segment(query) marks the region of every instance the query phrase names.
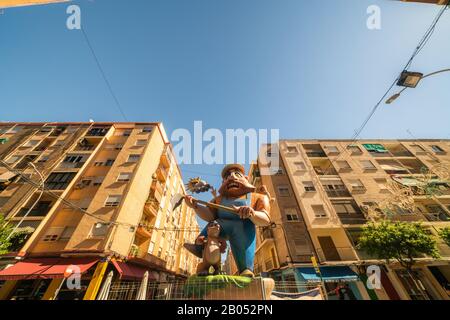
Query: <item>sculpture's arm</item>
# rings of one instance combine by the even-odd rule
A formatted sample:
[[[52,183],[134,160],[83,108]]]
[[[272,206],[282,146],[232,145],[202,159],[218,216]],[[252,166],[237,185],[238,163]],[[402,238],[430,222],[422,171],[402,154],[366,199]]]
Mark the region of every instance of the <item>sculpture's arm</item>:
[[[185,201],[188,207],[192,208],[199,217],[203,220],[210,222],[214,221],[216,219],[216,215],[215,211],[209,208],[201,206],[198,205],[196,200],[191,196],[185,196]]]

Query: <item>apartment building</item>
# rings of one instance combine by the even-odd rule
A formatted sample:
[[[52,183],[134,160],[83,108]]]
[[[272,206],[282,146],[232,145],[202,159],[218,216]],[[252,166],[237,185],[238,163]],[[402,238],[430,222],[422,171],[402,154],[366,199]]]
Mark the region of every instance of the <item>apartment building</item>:
[[[432,175],[439,170],[450,170],[450,142],[446,140],[371,140],[354,142],[337,140],[288,140],[280,142],[280,170],[271,175],[262,175],[258,164],[252,166],[251,174],[254,184],[264,184],[275,199],[272,209],[273,227],[258,230],[258,242],[255,266],[257,272],[269,275],[279,281],[295,281],[299,283],[313,283],[325,282],[327,291],[332,292],[339,283],[346,282],[357,299],[449,299],[450,263],[450,248],[441,241],[438,245],[442,258],[438,260],[420,258],[416,268],[422,283],[416,283],[394,263],[386,265],[356,248],[362,227],[369,221],[369,209],[387,199],[393,191],[391,185],[413,186],[426,173]],[[438,181],[437,175],[434,179],[440,189],[440,193],[432,197],[414,194],[414,211],[398,210],[391,219],[403,221],[420,221],[435,236],[441,228],[450,225],[450,192],[448,180]],[[367,289],[365,281],[366,267],[375,264],[381,266],[382,289],[373,291]],[[311,264],[311,256],[320,263],[321,278]],[[260,154],[258,163],[267,163],[266,154]]]
[[[10,224],[16,227],[15,231],[24,234],[24,242],[11,248],[11,252],[0,257],[0,299],[54,299],[56,295],[74,298],[95,299],[105,275],[113,271],[113,283],[125,283],[129,281],[139,281],[148,270],[150,281],[160,281],[187,276],[195,271],[197,260],[187,255],[181,248],[185,241],[191,242],[195,234],[184,227],[199,230],[194,212],[185,205],[172,212],[170,201],[175,193],[185,193],[182,177],[163,126],[158,123],[4,123],[0,127],[0,212]],[[81,274],[81,289],[70,290],[60,284],[70,273],[71,266],[76,266]]]
[[[64,2],[68,2],[71,0],[2,0],[0,3],[0,8],[18,7],[22,6],[39,5],[49,4],[56,3]]]
[[[400,1],[407,2],[414,2],[430,4],[444,5],[448,4],[448,0],[402,0]]]

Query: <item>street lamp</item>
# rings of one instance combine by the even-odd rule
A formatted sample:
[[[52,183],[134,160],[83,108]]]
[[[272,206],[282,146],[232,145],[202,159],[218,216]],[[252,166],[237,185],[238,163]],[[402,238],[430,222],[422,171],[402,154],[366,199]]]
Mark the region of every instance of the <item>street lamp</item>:
[[[391,104],[401,96],[401,95],[406,89],[411,88],[416,88],[420,81],[431,76],[450,71],[450,69],[445,69],[438,71],[425,75],[421,73],[415,72],[403,71],[397,83],[398,86],[403,86],[404,88],[400,91],[389,98],[386,102],[386,104]]]

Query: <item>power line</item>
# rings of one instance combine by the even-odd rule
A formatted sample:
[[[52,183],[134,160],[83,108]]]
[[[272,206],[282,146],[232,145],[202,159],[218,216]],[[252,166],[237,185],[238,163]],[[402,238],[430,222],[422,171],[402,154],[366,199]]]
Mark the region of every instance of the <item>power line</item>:
[[[400,74],[389,87],[382,97],[375,105],[367,117],[352,137],[350,143],[346,145],[344,152],[340,154],[337,158],[331,161],[325,172],[327,172],[335,162],[339,160],[343,155],[343,154],[348,152],[348,147],[355,143],[358,139],[362,132],[373,117],[389,93],[399,80],[400,78]],[[448,0],[447,4],[441,9],[424,35],[417,46],[415,50],[403,69],[404,70],[408,69],[412,64],[415,58],[422,50],[426,45],[430,39],[434,32],[438,23],[442,17],[444,12],[449,8],[450,4],[450,0]]]
[[[102,77],[106,84],[110,93],[114,100],[116,105],[122,116],[125,121],[129,121],[128,120],[118,99],[104,71],[96,53],[92,46],[88,36],[83,27],[81,27],[81,30],[85,40],[95,61],[98,68]]]

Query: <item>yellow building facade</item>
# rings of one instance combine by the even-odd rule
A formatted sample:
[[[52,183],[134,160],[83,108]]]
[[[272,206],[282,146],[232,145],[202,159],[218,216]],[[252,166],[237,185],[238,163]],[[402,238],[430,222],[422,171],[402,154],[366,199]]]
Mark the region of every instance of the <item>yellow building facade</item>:
[[[12,252],[0,257],[4,275],[0,271],[0,280],[4,280],[1,298],[41,298],[52,297],[52,290],[58,287],[57,279],[62,279],[61,270],[70,265],[81,266],[83,287],[64,294],[81,296],[86,299],[95,299],[105,274],[113,271],[115,281],[139,281],[145,271],[149,272],[151,281],[160,281],[187,276],[195,271],[197,261],[181,249],[184,242],[191,242],[199,229],[193,211],[184,205],[172,213],[171,198],[177,193],[185,194],[183,180],[162,123],[20,123],[0,125],[0,212],[12,226],[18,226],[17,231],[26,233],[25,244],[14,247]],[[49,266],[54,274],[38,269],[38,263]],[[39,275],[30,277],[25,269],[34,270]],[[40,187],[43,183],[45,191]]]
[[[268,163],[267,154],[261,154],[258,163],[253,165],[250,175],[256,185],[265,185],[274,199],[272,210],[273,227],[258,230],[258,241],[255,268],[258,273],[269,274],[279,281],[293,281],[306,284],[314,274],[312,269],[311,256],[317,260],[325,277],[336,278],[325,285],[331,293],[340,282],[348,282],[357,299],[449,299],[450,263],[450,248],[438,239],[438,247],[441,257],[438,261],[430,258],[418,259],[416,270],[421,280],[416,284],[394,263],[387,265],[358,250],[356,246],[362,228],[370,219],[368,215],[368,209],[381,203],[392,195],[392,182],[411,185],[411,181],[436,172],[450,171],[450,144],[448,140],[372,140],[353,142],[337,140],[289,140],[280,142],[280,170],[271,175],[262,175],[261,163]],[[392,219],[403,221],[420,221],[430,233],[437,237],[439,230],[450,225],[450,187],[447,179],[438,182],[440,193],[432,197],[414,194],[414,212],[398,212]],[[374,292],[365,286],[365,269],[371,265],[381,266],[381,279],[384,287]]]

